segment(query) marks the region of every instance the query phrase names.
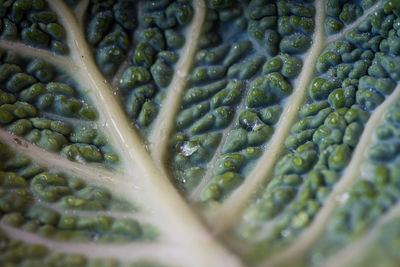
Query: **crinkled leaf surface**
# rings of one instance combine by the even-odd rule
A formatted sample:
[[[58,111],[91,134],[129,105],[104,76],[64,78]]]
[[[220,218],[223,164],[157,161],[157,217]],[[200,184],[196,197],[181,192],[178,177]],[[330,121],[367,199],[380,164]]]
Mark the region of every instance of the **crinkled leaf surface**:
[[[400,234],[400,84],[400,0],[309,0],[305,1],[279,0],[2,0],[0,7],[0,266],[397,266]]]

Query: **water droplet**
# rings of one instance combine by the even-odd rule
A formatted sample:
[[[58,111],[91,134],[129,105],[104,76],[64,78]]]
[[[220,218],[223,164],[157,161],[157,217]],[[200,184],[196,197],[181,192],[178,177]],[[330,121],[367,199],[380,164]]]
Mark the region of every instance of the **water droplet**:
[[[194,153],[200,148],[200,145],[194,145],[194,146],[188,142],[184,142],[182,146],[180,146],[180,152],[179,154],[184,156],[187,157],[191,156]]]
[[[289,237],[292,233],[290,230],[286,229],[284,229],[281,233],[284,238],[285,238]]]
[[[349,198],[349,193],[347,192],[344,193],[337,196],[336,195],[336,199],[339,203],[344,204]]]

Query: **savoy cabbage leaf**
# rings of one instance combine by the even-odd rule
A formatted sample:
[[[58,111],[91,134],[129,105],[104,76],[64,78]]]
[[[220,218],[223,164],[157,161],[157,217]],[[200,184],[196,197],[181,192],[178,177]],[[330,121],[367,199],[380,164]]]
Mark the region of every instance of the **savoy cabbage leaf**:
[[[396,0],[140,0],[3,0],[0,6],[0,266],[354,266],[395,266],[398,261],[400,205],[400,101],[400,1]]]

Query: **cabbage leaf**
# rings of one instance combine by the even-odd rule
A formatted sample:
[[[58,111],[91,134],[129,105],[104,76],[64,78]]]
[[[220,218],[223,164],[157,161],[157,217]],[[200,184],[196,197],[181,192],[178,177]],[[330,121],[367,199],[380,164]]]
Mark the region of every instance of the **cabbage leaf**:
[[[399,260],[400,178],[400,0],[309,0],[305,1],[283,0],[5,0],[0,2],[0,260],[1,266],[378,266],[395,266]]]

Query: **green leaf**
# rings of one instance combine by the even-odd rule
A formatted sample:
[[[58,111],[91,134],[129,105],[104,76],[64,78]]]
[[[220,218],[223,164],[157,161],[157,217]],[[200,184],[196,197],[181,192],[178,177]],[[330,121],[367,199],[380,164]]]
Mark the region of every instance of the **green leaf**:
[[[400,151],[400,63],[399,2],[392,0],[341,1],[337,0],[278,1],[246,0],[104,0],[7,0],[0,3],[0,266],[232,266],[358,266],[397,265],[399,245]]]

